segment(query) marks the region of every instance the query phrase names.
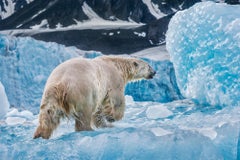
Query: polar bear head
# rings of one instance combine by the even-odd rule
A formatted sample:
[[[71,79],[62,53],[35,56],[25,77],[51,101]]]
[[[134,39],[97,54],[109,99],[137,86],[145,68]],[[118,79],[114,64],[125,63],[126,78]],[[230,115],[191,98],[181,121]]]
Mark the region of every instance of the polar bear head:
[[[52,134],[53,130],[55,130],[59,124],[60,122],[60,118],[64,117],[63,116],[63,111],[62,113],[59,109],[53,108],[51,105],[49,108],[49,105],[43,105],[39,108],[41,108],[39,116],[39,125],[36,130],[34,134],[34,139],[37,138],[41,137],[45,139],[49,139]]]
[[[134,68],[133,71],[134,74],[133,75],[132,80],[149,79],[152,79],[156,73],[156,71],[154,71],[154,70],[149,64],[142,60],[138,59],[134,59],[136,58],[132,59],[133,67]]]
[[[127,57],[109,56],[103,56],[99,58],[107,63],[112,62],[117,69],[122,73],[123,78],[127,81],[132,81],[144,79],[149,79],[153,78],[156,73],[150,65],[146,62],[137,58]]]

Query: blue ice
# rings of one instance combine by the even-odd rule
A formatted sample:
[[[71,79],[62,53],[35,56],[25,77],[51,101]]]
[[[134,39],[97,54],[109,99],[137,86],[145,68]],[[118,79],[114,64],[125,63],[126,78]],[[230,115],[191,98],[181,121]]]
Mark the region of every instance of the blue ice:
[[[177,82],[181,92],[185,97],[197,99],[202,104],[208,104],[216,106],[240,106],[240,36],[240,6],[238,5],[217,4],[213,2],[206,2],[202,3],[199,3],[187,10],[179,12],[171,19],[166,37],[167,48],[174,66],[176,72]]]

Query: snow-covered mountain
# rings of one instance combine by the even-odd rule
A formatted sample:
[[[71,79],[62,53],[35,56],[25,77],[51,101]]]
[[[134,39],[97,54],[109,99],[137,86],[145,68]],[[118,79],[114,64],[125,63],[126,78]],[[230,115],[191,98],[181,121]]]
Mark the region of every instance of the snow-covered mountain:
[[[115,54],[132,53],[144,49],[165,43],[165,35],[169,21],[174,13],[180,10],[185,9],[202,0],[176,0],[172,1],[160,0],[78,0],[80,1],[72,0],[4,0],[0,2],[1,10],[0,33],[10,34],[17,36],[30,36],[40,40],[55,42],[69,46],[75,46],[83,50],[95,50],[100,51],[105,54]],[[228,3],[239,3],[239,0],[232,0]]]
[[[0,20],[4,19],[10,16],[14,13],[28,4],[34,0],[3,0],[1,1],[0,2]]]
[[[5,19],[9,17],[16,12],[15,17],[20,17],[19,22],[23,19],[26,20],[30,17],[29,21],[25,21],[21,28],[26,28],[34,24],[40,24],[41,20],[45,19],[49,22],[49,27],[55,28],[58,23],[64,26],[72,25],[76,21],[81,21],[93,18],[102,18],[106,20],[114,21],[118,19],[126,21],[133,21],[139,23],[147,23],[160,18],[171,13],[188,8],[194,4],[203,0],[173,0],[169,1],[163,0],[101,0],[82,0],[78,1],[72,0],[65,1],[65,0],[4,0],[0,2],[0,19]],[[218,2],[223,2],[231,4],[239,4],[240,2],[239,0],[212,0]],[[13,27],[20,28],[20,26],[11,26]]]
[[[74,0],[43,0],[45,1],[39,0],[5,0],[0,3],[2,12],[1,19],[5,19],[11,15],[15,12],[19,13],[14,15],[9,19],[19,20],[8,24],[14,25],[10,28],[28,28],[35,24],[39,24],[42,20],[46,19],[50,28],[54,28],[58,25],[61,25],[65,27],[70,25],[76,23],[76,21],[82,21],[94,18],[101,18],[106,20],[117,21],[115,20],[133,21],[139,23],[148,23],[179,10],[187,8],[191,6],[195,3],[202,0],[176,0],[172,1],[158,0],[96,0],[82,0],[78,1]],[[23,23],[21,26],[17,26],[19,22]],[[32,1],[32,3],[28,3]]]

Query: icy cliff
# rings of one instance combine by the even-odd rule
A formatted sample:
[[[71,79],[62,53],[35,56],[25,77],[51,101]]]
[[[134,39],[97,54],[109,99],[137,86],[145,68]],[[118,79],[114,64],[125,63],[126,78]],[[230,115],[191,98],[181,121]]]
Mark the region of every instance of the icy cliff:
[[[72,48],[65,48],[64,46],[58,45],[55,43],[48,43],[35,40],[31,38],[17,38],[9,36],[0,35],[0,80],[4,86],[10,103],[10,105],[20,108],[38,108],[43,89],[45,84],[46,80],[51,72],[57,65],[63,61],[72,57],[77,56],[77,52]]]
[[[179,12],[174,16],[170,22],[166,40],[167,44],[167,49],[170,54],[176,72],[177,82],[181,91],[185,97],[197,99],[200,103],[221,106],[240,106],[240,45],[240,6],[238,5],[233,6],[225,4],[218,4],[211,2],[205,2],[203,3],[199,3],[190,9]]]

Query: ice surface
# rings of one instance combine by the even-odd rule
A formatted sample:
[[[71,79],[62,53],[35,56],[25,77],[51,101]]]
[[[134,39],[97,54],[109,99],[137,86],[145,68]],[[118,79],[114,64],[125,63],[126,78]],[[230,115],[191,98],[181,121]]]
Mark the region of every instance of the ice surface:
[[[6,120],[7,125],[13,125],[22,124],[27,120],[25,118],[17,117],[8,117]]]
[[[146,112],[146,116],[150,119],[154,119],[165,118],[170,116],[174,114],[163,105],[153,105],[149,107]]]
[[[239,139],[240,120],[239,116],[240,112],[240,107],[227,107],[221,110],[210,108],[207,112],[197,104],[189,100],[181,100],[163,104],[155,102],[135,102],[130,96],[126,96],[127,102],[127,106],[125,116],[121,121],[114,123],[115,127],[84,132],[74,132],[74,124],[72,120],[68,120],[63,122],[50,140],[37,139],[33,141],[32,136],[36,125],[37,115],[23,114],[24,118],[17,109],[12,109],[11,114],[7,114],[7,118],[0,123],[1,136],[0,137],[0,151],[1,159],[87,159],[168,159],[191,160],[193,157],[199,159],[220,159],[236,160],[238,155],[239,147]],[[156,119],[153,119],[148,113],[155,105],[157,112],[163,108],[173,114]],[[27,110],[25,113],[29,113]]]
[[[7,96],[5,92],[5,89],[0,80],[0,119],[3,118],[8,111],[10,106]]]
[[[166,37],[167,45],[167,50],[168,50],[176,72],[177,82],[181,91],[184,96],[197,99],[202,104],[209,104],[219,106],[240,106],[240,45],[240,5],[235,5],[219,4],[212,2],[203,2],[195,5],[189,9],[179,12],[171,19]]]

